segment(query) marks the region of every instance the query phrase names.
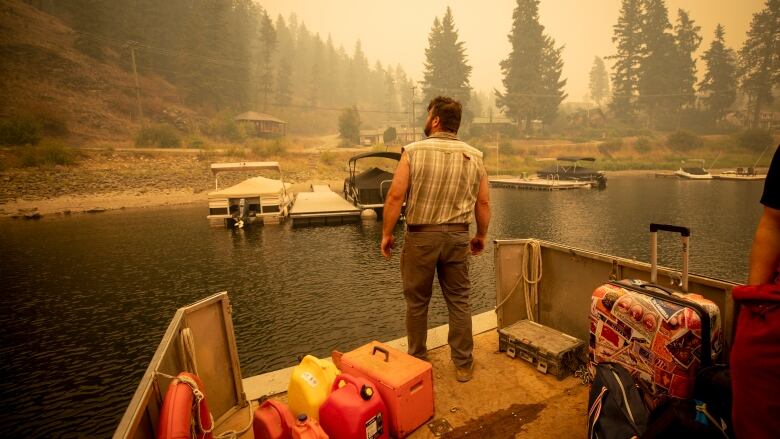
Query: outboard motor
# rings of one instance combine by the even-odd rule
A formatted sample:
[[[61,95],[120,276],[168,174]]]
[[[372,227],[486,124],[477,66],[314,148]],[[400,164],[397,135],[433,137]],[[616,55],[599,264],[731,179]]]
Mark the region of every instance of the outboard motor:
[[[605,175],[606,174],[601,173],[599,173],[596,178],[596,188],[600,190],[606,189],[607,179]]]

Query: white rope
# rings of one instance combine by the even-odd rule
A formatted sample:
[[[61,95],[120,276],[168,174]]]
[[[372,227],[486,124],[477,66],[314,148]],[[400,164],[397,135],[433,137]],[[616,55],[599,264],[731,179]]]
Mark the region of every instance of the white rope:
[[[524,245],[521,265],[524,295],[528,319],[532,321],[537,321],[536,317],[533,311],[535,307],[538,308],[538,283],[541,281],[542,275],[541,247],[538,241],[534,240],[530,240]]]
[[[538,241],[534,240],[529,240],[524,244],[521,259],[521,274],[507,296],[496,306],[495,312],[505,304],[517,288],[522,281],[523,283],[523,288],[528,319],[532,321],[536,320],[533,310],[535,305],[538,304],[538,284],[542,277],[541,247]]]
[[[195,354],[195,348],[194,339],[190,328],[182,328],[180,335],[180,339],[182,350],[184,353],[184,362],[185,370],[199,376],[199,373],[197,361]]]

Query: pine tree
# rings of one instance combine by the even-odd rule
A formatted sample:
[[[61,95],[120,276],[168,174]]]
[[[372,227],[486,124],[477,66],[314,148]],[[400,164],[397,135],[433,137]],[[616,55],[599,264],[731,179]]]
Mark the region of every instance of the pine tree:
[[[644,18],[642,22],[641,33],[644,41],[643,56],[639,66],[638,77],[639,102],[647,117],[649,127],[654,129],[660,116],[675,113],[681,92],[679,88],[680,80],[679,58],[673,35],[669,32],[672,27],[668,18],[668,12],[664,0],[646,0]]]
[[[287,59],[283,59],[277,67],[276,76],[276,92],[275,103],[280,106],[286,106],[291,104],[293,96],[291,79],[292,71],[292,67]]]
[[[716,121],[721,120],[725,112],[733,103],[736,98],[736,56],[734,50],[725,46],[725,28],[719,23],[714,32],[715,36],[708,50],[701,56],[706,65],[705,75],[699,86],[699,90],[705,95],[701,100],[713,115]]]
[[[521,129],[526,129],[530,121],[538,115],[540,110],[537,98],[540,94],[542,88],[539,67],[542,61],[542,55],[545,43],[543,35],[544,27],[539,23],[538,6],[538,0],[518,0],[513,13],[513,26],[512,31],[508,36],[512,49],[507,59],[501,61],[500,66],[504,76],[503,83],[505,90],[503,94],[496,90],[497,105],[502,108],[509,117],[520,123]]]
[[[609,94],[609,80],[605,65],[601,57],[596,56],[589,74],[589,82],[590,96],[600,108],[602,100],[606,98]]]
[[[758,127],[761,110],[774,101],[772,89],[780,83],[780,0],[767,0],[763,10],[753,15],[751,26],[747,34],[747,38],[739,52],[739,76],[741,80],[741,88],[748,96],[751,114],[751,126]]]
[[[562,56],[563,46],[556,48],[554,40],[550,36],[545,36],[545,46],[543,51],[543,55],[541,69],[542,96],[539,97],[540,105],[540,116],[545,124],[550,124],[556,119],[558,109],[560,104],[567,96],[563,90],[566,84],[566,79],[561,79],[563,64]]]
[[[678,88],[681,94],[678,104],[682,106],[691,106],[695,101],[695,92],[694,87],[697,75],[696,61],[693,55],[700,45],[702,40],[700,33],[702,28],[694,23],[687,12],[679,8],[677,22],[674,28],[674,35],[678,53]]]
[[[227,22],[231,6],[230,0],[201,0],[194,2],[186,18],[186,37],[184,51],[186,55],[181,58],[181,80],[187,93],[187,98],[191,103],[208,107],[218,110],[225,105],[228,92],[225,78],[231,79],[230,70],[241,66],[235,62],[225,58],[228,44]]]
[[[612,40],[617,46],[617,54],[606,57],[614,61],[614,66],[612,80],[613,92],[610,108],[617,117],[625,121],[632,121],[636,115],[636,97],[638,85],[638,73],[642,55],[642,42],[640,31],[642,21],[641,0],[622,0],[622,4],[618,23],[613,26],[613,35]]]
[[[343,140],[343,144],[348,145],[350,141],[353,144],[359,144],[359,138],[361,121],[358,110],[356,106],[351,106],[353,107],[345,108],[339,118],[339,130],[340,136]]]
[[[425,63],[424,79],[421,83],[422,89],[423,103],[425,104],[437,96],[448,96],[459,101],[467,109],[471,90],[469,79],[472,69],[468,64],[463,41],[458,41],[458,33],[455,27],[451,9],[447,7],[445,14],[441,20],[435,18],[428,40],[429,44],[425,51],[426,58]],[[471,110],[464,110],[463,121],[470,121]]]
[[[257,79],[260,83],[258,100],[263,110],[267,110],[267,106],[269,102],[270,95],[273,88],[273,67],[272,58],[277,46],[277,38],[276,31],[269,15],[263,8],[258,15],[259,22],[257,32],[257,45],[258,49],[256,57],[256,69]]]

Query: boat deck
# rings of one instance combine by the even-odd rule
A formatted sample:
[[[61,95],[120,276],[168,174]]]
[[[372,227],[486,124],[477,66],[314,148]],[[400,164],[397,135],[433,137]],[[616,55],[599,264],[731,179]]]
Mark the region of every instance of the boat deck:
[[[517,178],[515,179],[489,179],[490,187],[520,189],[531,190],[560,190],[583,189],[591,187],[591,182],[544,179],[523,179]]]
[[[475,366],[474,377],[469,383],[456,382],[454,367],[449,358],[449,348],[446,343],[446,325],[429,331],[429,344],[442,345],[430,350],[428,354],[433,366],[435,410],[434,417],[407,437],[414,439],[478,437],[483,438],[548,438],[564,433],[571,437],[585,437],[587,432],[587,409],[588,387],[572,375],[560,381],[553,376],[543,374],[525,361],[511,358],[498,350],[498,335],[495,329],[495,315],[492,311],[474,317],[474,331],[484,331],[474,336],[474,350]],[[260,389],[286,387],[292,368],[244,379],[244,388],[252,411],[257,407]],[[239,430],[247,426],[249,419],[249,411],[245,408],[236,413],[216,431],[217,435],[227,430]],[[387,344],[404,350],[405,337]],[[266,396],[286,402],[286,393],[276,393]],[[251,428],[240,439],[253,439]],[[490,317],[493,323],[493,329],[486,329]]]
[[[290,212],[290,217],[293,222],[293,226],[307,225],[344,224],[344,223],[359,222],[361,211],[338,194],[334,192],[326,185],[315,185],[312,192],[301,192],[297,194],[294,205]]]

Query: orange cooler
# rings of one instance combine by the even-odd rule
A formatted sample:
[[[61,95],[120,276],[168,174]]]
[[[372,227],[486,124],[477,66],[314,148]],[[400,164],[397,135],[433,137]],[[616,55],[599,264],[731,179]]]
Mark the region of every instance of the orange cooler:
[[[340,359],[340,368],[343,373],[366,378],[373,382],[387,408],[391,435],[397,438],[403,438],[410,434],[434,415],[433,382],[432,368],[431,364],[399,351],[377,341],[368,344],[342,355]],[[334,358],[334,362],[339,363],[338,358]]]

